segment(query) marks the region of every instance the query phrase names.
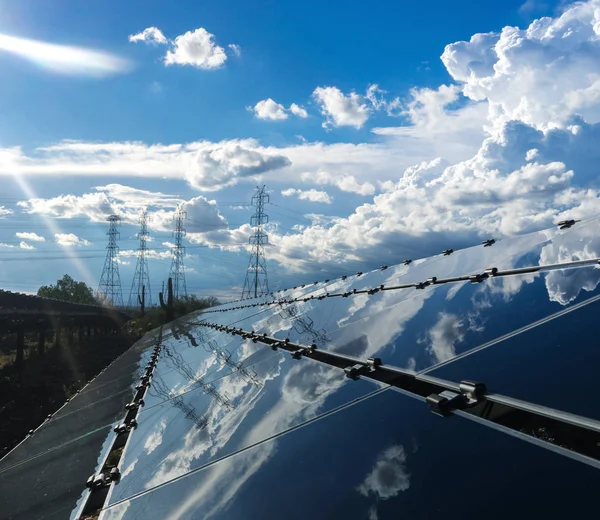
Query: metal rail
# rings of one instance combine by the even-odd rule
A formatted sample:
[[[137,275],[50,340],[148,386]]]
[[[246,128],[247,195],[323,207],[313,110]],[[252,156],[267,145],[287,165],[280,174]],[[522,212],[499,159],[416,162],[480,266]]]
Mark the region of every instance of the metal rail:
[[[385,365],[380,358],[361,359],[321,349],[315,344],[305,345],[255,332],[201,321],[198,325],[264,344],[275,350],[280,349],[289,352],[294,359],[305,357],[343,370],[349,379],[366,378],[393,386],[420,398],[424,398],[432,412],[441,416],[447,416],[459,411],[530,437],[538,442],[540,438],[546,443],[563,448],[600,462],[600,421],[495,393],[488,393],[484,383],[469,381],[454,382],[425,374],[420,374],[392,366]]]

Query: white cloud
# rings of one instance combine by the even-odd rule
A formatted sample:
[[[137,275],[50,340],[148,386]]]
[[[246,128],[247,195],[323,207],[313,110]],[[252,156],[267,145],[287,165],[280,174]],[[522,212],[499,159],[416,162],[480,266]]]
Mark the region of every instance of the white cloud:
[[[172,47],[167,53],[165,57],[165,65],[188,65],[207,70],[219,68],[226,62],[227,56],[223,48],[215,43],[213,35],[203,28],[199,28],[193,31],[189,31],[184,34],[177,36],[172,43]]]
[[[106,220],[108,216],[117,212],[114,204],[110,201],[105,193],[89,193],[79,197],[74,195],[61,195],[57,197],[49,199],[34,198],[27,201],[18,202],[17,205],[23,208],[26,213],[33,214],[42,214],[62,218],[90,217],[90,220],[98,222]]]
[[[358,129],[361,128],[368,119],[370,114],[370,110],[364,98],[354,92],[345,95],[336,87],[318,87],[313,91],[313,96],[317,102],[321,107],[321,111],[325,118],[323,125],[326,128],[330,126],[340,127],[341,126],[351,126]]]
[[[0,243],[0,247],[5,248],[14,248],[17,247],[11,244],[4,243]]]
[[[91,242],[85,239],[79,237],[72,233],[55,233],[55,242],[63,246],[90,246]]]
[[[327,204],[331,204],[333,200],[327,192],[313,189],[307,190],[303,190],[291,188],[281,191],[282,196],[295,196],[301,200],[307,200],[313,202],[323,203]]]
[[[54,44],[45,42],[0,34],[0,51],[9,52],[34,63],[53,72],[70,75],[103,76],[124,72],[130,69],[130,63],[126,60],[107,53],[80,47]]]
[[[172,254],[170,250],[160,251],[148,249],[145,254],[145,258],[156,260],[167,260],[172,258]],[[130,258],[138,256],[138,250],[121,250],[118,255],[119,257],[120,263],[128,264],[130,262],[123,261],[122,258]]]
[[[139,33],[135,34],[129,36],[129,41],[133,43],[142,42],[150,43],[155,44],[167,44],[168,42],[167,38],[164,35],[158,28],[154,27],[148,27]]]
[[[222,230],[228,228],[227,220],[220,213],[216,200],[209,200],[202,196],[198,196],[182,203],[182,210],[186,213],[185,222],[185,227],[187,232],[188,238],[192,237],[196,234]],[[158,210],[152,214],[152,225],[155,229],[166,230],[171,230],[173,227],[173,220],[175,211]]]
[[[37,242],[45,242],[45,238],[36,234],[37,233],[31,232],[17,232],[15,233],[16,237],[26,240]]]
[[[95,187],[95,190],[106,194],[109,199],[121,202],[125,202],[127,206],[138,209],[150,207],[174,207],[184,201],[177,196],[135,188],[119,184],[107,184],[109,185]]]
[[[307,118],[308,114],[306,110],[302,107],[296,104],[297,103],[292,103],[289,108],[290,112],[298,117],[303,118]]]
[[[253,111],[258,119],[271,120],[283,120],[287,119],[290,113],[301,118],[307,118],[308,114],[305,109],[294,103],[293,102],[287,110],[283,105],[276,102],[271,98],[259,101],[254,107],[248,107],[248,110]]]
[[[371,104],[374,110],[384,110],[389,116],[397,116],[401,114],[402,105],[400,99],[397,97],[388,102],[385,96],[388,92],[379,88],[378,84],[372,84],[367,89],[365,97]]]
[[[14,211],[11,209],[3,207],[5,206],[0,206],[0,218],[2,218],[8,215],[10,215],[14,214]]]
[[[236,184],[239,178],[255,176],[288,166],[291,162],[284,155],[270,154],[261,151],[253,141],[228,141],[204,146],[197,150],[194,166],[186,172],[187,179],[191,186],[207,191],[220,189],[221,187]]]
[[[19,245],[19,246],[21,249],[32,250],[36,249],[35,247],[23,241],[21,241]]]
[[[236,44],[228,44],[228,46],[232,51],[234,54],[234,55],[239,57],[241,54],[241,49],[240,45]]]
[[[290,161],[279,149],[262,147],[253,139],[235,139],[221,142],[200,141],[187,144],[163,145],[147,145],[137,142],[109,143],[93,143],[73,141],[63,141],[57,144],[37,149],[35,156],[25,157],[19,148],[0,149],[0,175],[12,175],[16,172],[23,174],[31,173],[43,175],[52,175],[60,172],[67,175],[131,176],[136,177],[148,177],[186,179],[192,186],[201,190],[212,191],[236,184],[242,178],[254,178],[290,165]]]
[[[499,33],[476,34],[469,41],[458,42],[447,46],[441,58],[451,76],[462,85],[464,94],[474,100],[487,100],[496,129],[509,120],[518,120],[542,130],[566,123],[576,110],[590,122],[597,122],[600,118],[598,103],[600,92],[600,61],[597,57],[600,50],[599,2],[594,0],[572,4],[557,18],[546,17],[535,20],[525,30],[507,26]]]
[[[267,98],[267,99],[259,101],[252,110],[255,112],[256,117],[260,119],[271,120],[284,120],[288,118],[288,115],[285,111],[284,106],[275,102],[272,98]]]
[[[411,99],[408,103],[404,112],[410,119],[413,124],[427,127],[429,129],[436,129],[442,119],[447,116],[446,106],[458,100],[461,89],[456,85],[441,85],[438,89],[422,88],[421,89],[415,88],[411,90]]]
[[[361,183],[356,180],[354,176],[350,175],[334,175],[323,171],[313,173],[311,172],[304,172],[301,176],[301,178],[304,182],[313,183],[320,185],[331,185],[335,186],[342,191],[354,193],[361,195],[373,195],[375,192],[375,188],[370,182]]]

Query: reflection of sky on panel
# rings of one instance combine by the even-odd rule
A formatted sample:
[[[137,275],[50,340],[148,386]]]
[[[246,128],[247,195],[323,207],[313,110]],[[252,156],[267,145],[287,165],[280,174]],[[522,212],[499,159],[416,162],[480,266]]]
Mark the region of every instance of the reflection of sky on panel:
[[[593,468],[457,416],[445,420],[431,414],[424,403],[388,390],[289,433],[264,442],[159,488],[104,510],[100,520],[145,518],[152,519],[213,519],[350,518],[389,520],[400,518],[470,518],[503,519],[513,517],[517,511],[520,518],[548,518],[583,517],[595,508],[595,496],[590,491],[600,483],[600,473]]]
[[[245,448],[376,390],[380,385],[365,381],[354,382],[346,378],[342,371],[304,359],[295,361],[290,356],[268,350],[272,355],[266,359],[248,367],[251,373],[239,371],[213,381],[208,388],[202,387],[143,411],[138,418],[138,426],[132,436],[120,462],[122,478],[110,493],[109,504],[176,478],[187,472],[238,450]]]
[[[595,399],[582,398],[588,395],[597,378],[600,355],[595,324],[600,310],[600,301],[595,300],[587,305],[464,357],[432,370],[431,375],[455,381],[472,380],[484,382],[489,392],[502,394],[550,407],[593,418],[600,419],[600,410]]]
[[[219,322],[279,337],[302,343],[315,343],[319,346],[358,357],[381,356],[384,362],[413,370],[422,370],[551,314],[570,304],[590,296],[600,278],[600,270],[588,267],[513,276],[488,280],[478,285],[459,283],[435,286],[420,290],[414,288],[360,295],[307,301],[266,308],[253,308],[250,316],[241,320],[228,318],[229,312],[206,315],[207,322],[219,315]],[[426,278],[423,266],[436,267],[436,275],[447,277],[482,271],[491,265],[504,269],[593,258],[600,255],[600,239],[596,236],[597,218],[567,230],[548,230],[501,241],[488,248],[481,246],[459,251],[448,257],[438,256],[421,262],[366,274],[358,278],[331,282],[327,289],[332,292],[350,290],[359,284],[364,288],[382,283],[386,285],[418,281]],[[406,273],[399,277],[399,271]]]

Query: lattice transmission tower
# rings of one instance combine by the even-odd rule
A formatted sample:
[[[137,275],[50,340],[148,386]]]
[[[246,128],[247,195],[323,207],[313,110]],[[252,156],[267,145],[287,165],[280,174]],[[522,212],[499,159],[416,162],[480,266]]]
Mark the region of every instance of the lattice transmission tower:
[[[251,226],[255,229],[252,235],[249,239],[249,243],[252,247],[247,271],[242,294],[242,298],[257,297],[269,292],[268,283],[266,261],[264,251],[264,246],[268,244],[268,236],[263,230],[263,225],[269,222],[268,216],[264,211],[265,204],[269,203],[269,196],[265,190],[265,185],[261,188],[257,187],[257,191],[252,198],[251,204],[256,207],[255,213],[251,218]]]
[[[104,265],[99,285],[98,292],[102,295],[114,306],[123,306],[122,290],[117,259],[119,252],[117,241],[120,236],[117,227],[121,220],[119,216],[115,215],[110,215],[107,220],[109,223],[109,230],[107,234],[109,238],[107,248],[107,254]]]
[[[187,291],[185,275],[184,262],[185,247],[183,245],[183,239],[186,235],[186,231],[183,226],[183,222],[187,217],[187,213],[183,210],[183,206],[179,204],[174,216],[175,227],[173,232],[174,244],[171,250],[172,256],[172,261],[169,275],[172,279],[173,287],[173,298],[187,296]]]
[[[152,306],[151,288],[148,264],[148,260],[146,256],[147,250],[147,242],[150,235],[148,229],[148,215],[145,209],[140,216],[140,232],[138,233],[139,243],[137,254],[137,260],[136,267],[130,291],[128,303],[128,307],[138,307],[138,296],[142,297],[142,290],[145,285],[145,306]]]

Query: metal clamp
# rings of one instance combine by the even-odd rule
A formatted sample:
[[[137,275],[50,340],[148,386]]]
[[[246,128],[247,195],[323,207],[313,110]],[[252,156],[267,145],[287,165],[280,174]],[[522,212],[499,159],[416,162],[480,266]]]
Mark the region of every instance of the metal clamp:
[[[359,379],[361,375],[366,375],[381,366],[382,362],[380,358],[368,358],[365,364],[357,364],[345,368],[346,377],[355,380]]]

